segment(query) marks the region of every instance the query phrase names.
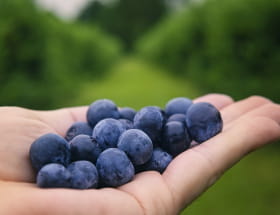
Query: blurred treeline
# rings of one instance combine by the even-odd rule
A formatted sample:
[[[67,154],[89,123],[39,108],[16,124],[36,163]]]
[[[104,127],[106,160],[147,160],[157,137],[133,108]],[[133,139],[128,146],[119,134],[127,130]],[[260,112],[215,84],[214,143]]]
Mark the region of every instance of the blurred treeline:
[[[106,72],[108,67],[112,64],[120,57],[121,49],[120,43],[115,39],[105,34],[96,28],[89,28],[73,23],[65,23],[52,15],[37,9],[31,0],[0,0],[0,7],[0,105],[18,105],[33,108],[45,109],[59,107],[68,102],[76,96],[83,81],[98,78]]]
[[[109,1],[97,0],[93,1],[83,10],[78,18],[82,23],[98,26],[108,33],[113,35],[121,39],[126,49],[129,50],[133,48],[135,41],[149,30],[163,18],[168,14],[169,7],[165,0],[113,0]]]
[[[237,99],[253,94],[259,94],[280,102],[280,74],[279,70],[280,60],[280,0],[203,0],[199,1],[189,0],[182,1],[150,0],[121,0],[104,3],[100,1],[92,1],[81,13],[77,20],[66,23],[48,13],[38,9],[30,0],[0,0],[0,105],[18,105],[33,108],[47,109],[62,106],[78,96],[79,90],[84,81],[95,80],[103,76],[109,75],[110,70],[119,59],[125,59],[127,55],[140,59],[148,65],[153,65],[175,76],[195,84],[201,93],[214,92],[227,93]]]
[[[259,94],[280,102],[280,83],[280,0],[206,0],[191,4],[184,10],[180,13],[163,20],[156,28],[137,43],[137,49],[141,56],[166,68],[175,75],[191,80],[201,88],[202,92],[221,92],[229,94],[238,99],[254,94]]]

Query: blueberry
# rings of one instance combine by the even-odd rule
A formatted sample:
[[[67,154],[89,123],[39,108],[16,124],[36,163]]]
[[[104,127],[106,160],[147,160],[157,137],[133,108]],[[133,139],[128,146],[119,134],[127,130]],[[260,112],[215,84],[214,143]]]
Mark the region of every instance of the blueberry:
[[[76,189],[80,189],[97,188],[98,184],[98,173],[96,168],[95,165],[88,161],[82,160],[80,161],[73,162],[68,166],[67,170],[71,173],[71,178],[70,185],[71,187]]]
[[[171,99],[166,105],[165,110],[167,117],[171,116],[171,115],[180,113],[181,114],[186,114],[186,113],[188,109],[192,103],[192,101],[190,99],[182,97],[176,97],[178,98]]]
[[[62,165],[61,164],[51,163],[52,164],[48,164],[42,167],[38,173],[37,177],[36,182],[39,187],[46,188],[69,188],[70,186],[71,175],[69,171]]]
[[[164,121],[163,115],[162,114],[159,108],[157,107],[148,106],[143,108],[138,112],[136,114],[134,118],[134,128],[139,129],[143,131],[150,137],[153,142],[155,142],[159,141],[160,135]]]
[[[87,135],[79,135],[75,137],[68,143],[70,143],[71,157],[72,161],[83,160],[87,160],[93,162],[91,163],[95,163],[97,159],[97,158],[102,151],[99,145],[95,139]]]
[[[91,136],[92,134],[92,130],[93,130],[89,124],[85,122],[75,122],[68,130],[66,133],[65,139],[68,141],[72,140],[75,136],[82,134],[88,135]]]
[[[128,107],[123,107],[125,108],[120,108],[119,111],[121,120],[122,119],[126,119],[132,121],[133,121],[134,117],[136,113],[137,112],[133,109]]]
[[[128,130],[133,128],[133,122],[129,120],[125,119],[119,119],[119,120],[122,124],[125,130]]]
[[[132,129],[125,131],[120,137],[118,143],[118,148],[126,153],[134,165],[139,165],[143,164],[149,160],[151,158],[153,150],[153,145],[151,140],[143,131],[136,129]]]
[[[171,115],[168,119],[167,122],[176,121],[180,122],[184,124],[186,127],[186,115],[184,114],[175,114]]]
[[[172,121],[165,124],[165,125],[163,129],[163,138],[162,147],[174,157],[186,150],[190,147],[191,139],[187,130],[187,129],[183,123],[176,121]]]
[[[42,136],[35,140],[31,145],[29,154],[31,161],[33,167],[38,171],[45,165],[49,163],[56,163],[61,164],[67,166],[70,161],[70,147],[67,141],[62,137],[58,135],[49,133]]]
[[[208,103],[202,102],[198,103],[196,103],[191,105],[187,112],[186,116],[186,120],[187,126],[191,136],[196,142],[200,143],[205,141],[209,139],[217,134],[222,131],[223,124],[220,113],[214,106]]]
[[[152,170],[157,171],[161,173],[165,172],[164,171],[172,160],[172,156],[168,153],[162,150],[162,149],[158,147],[153,150],[153,151],[151,159],[146,163],[143,165],[142,165],[141,169],[142,171],[146,170]]]
[[[122,185],[132,180],[134,176],[135,172],[133,164],[131,162],[127,156],[124,152],[116,148],[109,148],[102,152],[97,160],[96,166],[98,171],[100,181],[102,185],[112,187],[117,187]]]
[[[115,119],[106,119],[102,120],[97,124],[93,130],[93,138],[97,140],[98,143],[102,150],[109,148],[117,147],[117,144],[119,137],[125,130],[122,124],[122,123]]]
[[[94,102],[89,106],[87,113],[87,120],[89,124],[93,127],[100,121],[103,119],[107,118],[111,118],[118,119],[120,116],[118,109],[114,102],[110,100],[106,99],[102,99]]]

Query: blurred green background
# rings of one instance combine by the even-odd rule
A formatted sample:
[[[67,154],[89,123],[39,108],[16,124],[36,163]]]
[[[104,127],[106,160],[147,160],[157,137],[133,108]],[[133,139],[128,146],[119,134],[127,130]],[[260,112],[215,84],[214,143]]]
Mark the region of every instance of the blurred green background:
[[[36,109],[51,109],[77,105],[86,105],[99,98],[108,98],[113,100],[120,106],[129,106],[138,109],[146,105],[157,105],[163,107],[170,98],[181,96],[194,98],[205,93],[214,92],[230,94],[234,99],[241,99],[253,94],[257,94],[268,97],[276,102],[280,102],[280,0],[109,0],[84,0],[84,5],[70,18],[62,15],[58,16],[46,7],[46,3],[60,2],[60,9],[66,8],[74,1],[30,0],[0,0],[0,106],[13,105]],[[279,147],[276,143],[250,155],[230,170],[211,188],[181,214],[231,214],[247,215],[280,214],[280,196]]]

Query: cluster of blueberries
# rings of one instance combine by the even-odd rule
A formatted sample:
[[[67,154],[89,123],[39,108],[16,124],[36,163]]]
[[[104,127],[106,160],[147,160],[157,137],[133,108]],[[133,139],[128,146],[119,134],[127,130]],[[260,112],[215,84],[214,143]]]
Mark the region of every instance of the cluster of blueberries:
[[[201,143],[218,134],[222,129],[223,124],[220,113],[213,105],[204,102],[194,103],[188,98],[179,97],[171,100],[167,103],[164,110],[154,106],[145,107],[137,112],[131,108],[118,108],[113,101],[107,99],[97,100],[90,105],[87,112],[87,122],[75,122],[68,130],[65,137],[50,133],[40,137],[32,143],[30,150],[30,157],[32,165],[37,172],[37,185],[40,187],[56,187],[82,189],[106,187],[118,187],[132,180],[136,173],[149,170],[154,170],[162,173],[166,168],[173,158],[190,147],[192,142]]]

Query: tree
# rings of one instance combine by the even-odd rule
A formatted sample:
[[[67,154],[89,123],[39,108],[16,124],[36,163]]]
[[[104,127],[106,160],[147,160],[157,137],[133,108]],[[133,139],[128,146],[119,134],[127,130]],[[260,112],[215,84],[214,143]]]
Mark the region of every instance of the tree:
[[[118,42],[94,27],[90,28],[73,24],[67,24],[56,18],[37,9],[30,0],[0,0],[0,84],[1,88],[0,93],[0,105],[15,105],[27,107],[44,109],[58,107],[70,102],[79,92],[79,88],[84,80],[95,79],[103,75],[107,70],[107,68],[115,62],[121,54],[121,47]]]
[[[138,53],[147,59],[167,68],[174,74],[179,75],[195,83],[206,92],[221,92],[229,94],[238,99],[254,94],[259,94],[270,98],[279,102],[279,86],[278,81],[280,78],[279,68],[280,56],[280,42],[279,44],[280,32],[279,24],[280,16],[280,0],[225,0],[221,1],[217,0],[209,0],[198,4],[190,4],[188,8],[177,15],[171,17],[163,21],[151,32],[143,37],[138,43],[137,47]]]
[[[124,43],[128,49],[132,47],[134,42],[138,37],[146,32],[160,20],[167,12],[167,7],[164,0],[120,0],[107,4],[102,3],[99,1],[94,1],[87,7],[82,11],[78,19],[82,22],[97,25],[106,31],[120,38]]]

